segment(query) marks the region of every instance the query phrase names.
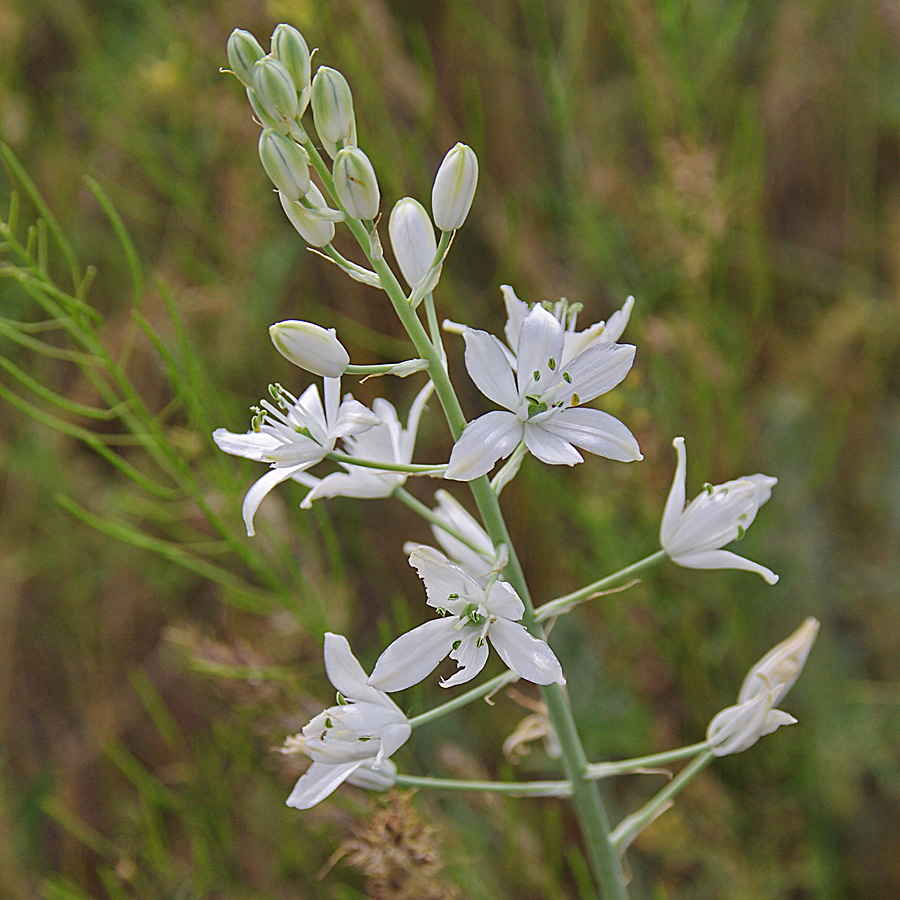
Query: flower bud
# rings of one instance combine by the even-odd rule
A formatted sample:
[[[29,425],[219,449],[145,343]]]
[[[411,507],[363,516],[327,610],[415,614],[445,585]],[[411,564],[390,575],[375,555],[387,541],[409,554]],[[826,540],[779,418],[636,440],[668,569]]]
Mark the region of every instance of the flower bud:
[[[335,190],[338,198],[347,214],[356,219],[373,219],[378,213],[380,202],[380,195],[378,183],[372,164],[364,152],[357,147],[345,147],[338,152],[334,159],[333,174]]]
[[[272,35],[271,42],[272,55],[284,65],[293,80],[298,92],[302,92],[309,84],[311,75],[310,54],[307,44],[301,33],[295,27],[285,24],[279,24]]]
[[[470,147],[462,143],[457,143],[446,155],[437,173],[432,192],[432,209],[435,223],[440,230],[445,232],[457,229],[463,224],[469,212],[477,185],[478,171],[477,157]]]
[[[346,80],[340,72],[332,68],[321,66],[317,71],[312,83],[311,101],[316,129],[329,154],[333,159],[340,144],[356,145],[356,131],[352,95]]]
[[[277,121],[287,123],[295,119],[298,112],[298,103],[297,90],[289,72],[283,63],[271,56],[265,56],[254,64],[252,86],[258,102],[267,115]]]
[[[260,134],[259,153],[263,167],[277,189],[291,200],[298,200],[308,192],[310,187],[309,160],[306,151],[291,139],[272,129],[266,129]]]
[[[291,200],[279,191],[279,197],[284,211],[295,228],[309,245],[316,247],[325,246],[331,242],[335,233],[334,223],[331,219],[316,215],[315,211],[307,209],[300,202]],[[309,190],[305,197],[317,207],[324,209],[326,205],[324,198],[316,185],[311,182]]]
[[[299,367],[318,376],[329,377],[338,377],[343,374],[349,362],[349,355],[336,336],[335,329],[325,329],[313,323],[295,320],[288,320],[272,325],[269,330],[270,336],[277,350],[288,360]]]
[[[427,212],[419,202],[412,198],[407,197],[397,201],[391,213],[388,228],[393,251],[402,274],[411,287],[423,279],[430,269],[437,251],[437,245],[434,230]]]
[[[256,39],[250,32],[240,29],[235,29],[229,37],[227,44],[227,57],[231,70],[244,85],[249,87],[252,83],[252,76],[254,64],[266,54]]]

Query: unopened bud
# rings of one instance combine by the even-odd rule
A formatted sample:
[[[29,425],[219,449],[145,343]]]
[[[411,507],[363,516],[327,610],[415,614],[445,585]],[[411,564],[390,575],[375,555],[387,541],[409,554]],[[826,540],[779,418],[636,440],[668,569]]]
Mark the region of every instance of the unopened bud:
[[[294,120],[298,112],[298,102],[297,89],[290,74],[283,63],[271,56],[265,56],[254,64],[252,87],[258,103],[269,117],[286,124]]]
[[[256,39],[250,32],[240,29],[235,29],[229,37],[227,44],[227,57],[231,70],[244,85],[249,87],[252,83],[252,76],[255,63],[264,56],[265,52]]]
[[[291,200],[279,191],[279,197],[284,211],[295,228],[309,245],[316,247],[323,247],[331,242],[335,233],[334,223],[331,219],[317,215],[315,211],[306,208],[298,201]],[[326,205],[324,198],[316,185],[312,183],[305,198],[315,206],[324,209]]]
[[[260,134],[259,145],[259,153],[262,164],[267,174],[277,189],[291,200],[298,200],[308,192],[310,187],[309,160],[306,151],[291,139],[273,129],[266,129]]]
[[[269,330],[270,336],[277,350],[288,360],[299,367],[318,376],[329,377],[338,377],[343,374],[349,362],[349,355],[336,336],[335,329],[325,329],[313,323],[295,320],[289,320],[273,324]]]
[[[340,72],[332,68],[321,66],[317,71],[312,83],[311,101],[316,129],[319,136],[333,159],[341,144],[356,145],[356,131],[352,95],[347,81]]]
[[[285,24],[279,24],[272,35],[271,42],[272,55],[284,65],[291,77],[298,92],[302,92],[310,84],[311,70],[309,49],[301,33],[295,27]]]
[[[380,191],[375,173],[370,161],[364,152],[357,147],[345,147],[338,152],[334,159],[333,174],[335,190],[342,206],[348,215],[357,219],[374,219],[378,213],[380,202]]]
[[[477,157],[470,147],[462,143],[457,143],[446,155],[437,173],[432,192],[432,207],[435,223],[441,231],[452,231],[462,226],[469,212],[477,185],[478,171]]]
[[[437,245],[434,230],[427,212],[419,202],[412,198],[407,197],[397,201],[391,213],[388,228],[393,251],[402,274],[411,287],[423,279],[430,269],[437,251]]]

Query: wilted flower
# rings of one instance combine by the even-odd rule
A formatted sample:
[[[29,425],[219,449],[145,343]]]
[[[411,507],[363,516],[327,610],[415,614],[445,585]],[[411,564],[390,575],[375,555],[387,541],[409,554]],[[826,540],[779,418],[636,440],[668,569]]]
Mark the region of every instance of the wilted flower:
[[[485,586],[434,548],[420,546],[410,554],[410,563],[418,572],[425,585],[428,605],[437,609],[441,618],[427,622],[395,640],[380,656],[368,683],[384,691],[402,690],[420,682],[448,655],[458,662],[458,671],[450,678],[440,683],[444,688],[470,681],[481,671],[489,657],[488,639],[506,664],[523,678],[538,684],[565,683],[560,663],[546,642],[531,635],[519,621],[524,613],[524,605],[512,586],[495,578]]]
[[[385,693],[368,685],[366,674],[354,656],[346,639],[341,635],[326,633],[324,651],[326,671],[329,679],[338,692],[338,705],[330,707],[312,719],[302,730],[306,752],[314,761],[295,786],[287,801],[288,806],[303,809],[312,807],[330,794],[346,780],[367,788],[386,789],[392,785],[396,770],[389,757],[408,740],[411,730],[407,717]]]
[[[714,755],[723,756],[741,752],[752,746],[763,736],[773,732],[783,725],[795,724],[797,720],[784,711],[774,708],[791,688],[801,672],[818,632],[820,622],[809,617],[797,631],[770,651],[750,670],[741,687],[737,704],[718,713],[708,725],[707,740]]]
[[[316,385],[311,385],[298,400],[280,386],[274,386],[271,390],[278,407],[266,400],[261,401],[262,407],[254,418],[252,430],[243,435],[219,428],[212,435],[219,448],[230,454],[271,464],[271,470],[252,485],[244,499],[242,512],[248,535],[254,536],[253,518],[262,500],[278,484],[297,475],[323,459],[334,447],[337,439],[362,432],[378,424],[377,416],[349,395],[340,404],[340,378],[326,378],[324,382],[325,396],[324,410]]]
[[[748,476],[716,486],[707,485],[704,491],[685,508],[686,482],[686,455],[684,439],[679,437],[673,441],[678,457],[677,467],[662,519],[660,539],[663,548],[674,562],[685,567],[699,569],[735,568],[759,573],[770,585],[778,582],[778,576],[767,568],[721,548],[732,541],[741,538],[754,519],[760,506],[768,500],[778,479],[759,474]]]
[[[581,405],[612,389],[622,381],[632,366],[635,347],[613,343],[594,343],[572,360],[564,363],[565,331],[556,317],[539,305],[530,310],[519,330],[514,368],[509,352],[497,338],[485,332],[472,329],[465,330],[467,371],[479,390],[506,410],[491,412],[469,423],[453,448],[445,477],[466,482],[487,473],[499,459],[508,457],[523,439],[529,451],[545,463],[572,465],[584,461],[576,447],[601,456],[626,462],[642,459],[636,439],[623,423],[609,414]]]

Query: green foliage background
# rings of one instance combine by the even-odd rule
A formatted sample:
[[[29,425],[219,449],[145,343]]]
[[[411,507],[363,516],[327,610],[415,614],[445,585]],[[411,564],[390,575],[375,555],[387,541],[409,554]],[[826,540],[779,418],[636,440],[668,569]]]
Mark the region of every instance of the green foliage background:
[[[270,380],[297,387],[296,373],[270,347],[265,327],[286,316],[336,326],[356,363],[405,354],[385,300],[306,251],[282,215],[256,157],[256,130],[239,83],[219,72],[229,31],[243,26],[264,40],[280,20],[296,24],[353,86],[361,142],[378,172],[386,208],[406,193],[427,200],[437,163],[457,139],[475,147],[483,172],[472,215],[455,242],[438,295],[442,315],[494,331],[503,325],[499,284],[511,282],[523,298],[580,300],[588,322],[607,317],[632,292],[638,303],[627,337],[639,347],[635,370],[606,406],[634,428],[646,461],[630,467],[593,459],[569,472],[527,463],[503,501],[538,602],[576,588],[652,551],[674,462],[672,436],[687,437],[690,489],[761,470],[781,483],[740,549],[782,574],[774,589],[748,574],[660,568],[630,590],[583,607],[554,633],[592,759],[635,756],[699,740],[711,715],[730,703],[748,666],[810,614],[822,619],[820,640],[786,705],[801,723],[706,771],[629,852],[635,895],[657,898],[895,898],[900,892],[900,607],[897,602],[900,540],[900,14],[881,0],[340,0],[161,2],[154,0],[12,0],[0,8],[0,132],[53,210],[81,266],[98,267],[87,298],[103,319],[73,313],[96,338],[85,370],[71,358],[72,333],[48,325],[23,279],[0,267],[0,488],[0,893],[5,899],[402,897],[402,878],[387,894],[358,856],[328,860],[382,801],[349,788],[307,815],[282,806],[299,767],[273,750],[327,700],[319,643],[325,628],[345,631],[367,666],[397,629],[422,621],[421,588],[400,552],[403,540],[428,536],[405,507],[331,500],[302,515],[291,484],[266,499],[256,540],[242,536],[239,500],[259,470],[218,454],[207,435],[218,424],[239,431]],[[554,802],[417,795],[403,815],[428,821],[444,867],[430,879],[436,897],[579,898],[584,872],[573,819]],[[418,733],[399,759],[410,772],[552,778],[554,764],[537,748],[514,769],[498,749],[526,710],[501,697]],[[638,807],[660,784],[650,774],[608,785],[618,816]],[[412,386],[383,380],[352,387],[363,401],[383,392],[405,409]],[[421,459],[445,459],[447,438],[433,415],[420,440]],[[92,418],[53,397],[101,409],[125,391],[121,417]],[[106,196],[132,236],[140,275],[103,207]],[[62,254],[51,248],[47,282],[73,291]],[[435,703],[437,692],[423,687],[409,697],[414,712]],[[471,386],[462,397],[470,417],[483,409]],[[22,186],[7,162],[2,198]],[[25,195],[20,216],[26,226],[41,213]],[[458,345],[452,367],[465,385]]]

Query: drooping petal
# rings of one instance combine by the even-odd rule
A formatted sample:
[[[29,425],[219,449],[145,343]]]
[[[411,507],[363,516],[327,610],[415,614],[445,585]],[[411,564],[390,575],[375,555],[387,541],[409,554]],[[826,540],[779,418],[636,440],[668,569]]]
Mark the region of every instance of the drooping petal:
[[[515,414],[502,410],[498,410],[486,414],[468,423],[452,450],[448,466],[444,477],[453,480],[470,481],[490,471],[498,460],[511,454],[522,438],[523,434],[523,426]]]
[[[308,809],[315,805],[328,796],[354,772],[364,764],[363,759],[347,763],[332,765],[324,763],[314,762],[296,784],[286,802],[288,806],[299,809]]]
[[[232,433],[223,428],[219,428],[214,431],[212,436],[218,447],[226,453],[261,462],[270,461],[269,452],[280,446],[281,442],[273,436],[262,432],[250,432],[243,434]]]
[[[267,494],[277,485],[291,477],[300,470],[301,466],[279,467],[270,470],[252,485],[245,496],[242,507],[242,513],[248,536],[255,536],[253,520],[258,507]]]
[[[514,374],[501,342],[495,337],[483,331],[469,329],[463,332],[466,346],[465,359],[467,371],[478,389],[487,397],[499,405],[509,410],[515,410],[518,403],[518,394]]]
[[[685,507],[686,493],[686,454],[684,437],[676,437],[673,442],[677,456],[677,465],[661,522],[660,541],[663,547],[670,543],[676,531]]]
[[[574,465],[583,461],[581,454],[574,448],[570,442],[554,434],[545,426],[553,420],[548,418],[546,422],[536,423],[525,423],[524,430],[525,442],[528,449],[535,457],[548,464],[555,465]]]
[[[456,660],[459,668],[451,677],[440,681],[441,687],[447,688],[467,682],[476,676],[484,667],[489,655],[489,650],[486,640],[480,639],[481,629],[467,628],[461,633],[460,645],[450,653],[451,658]]]
[[[397,709],[391,700],[384,697],[375,689],[368,684],[368,677],[353,653],[345,636],[326,632],[324,640],[324,657],[326,672],[332,685],[347,699],[381,705],[389,704],[392,708]]]
[[[726,550],[707,550],[699,552],[691,553],[681,556],[671,556],[673,562],[684,567],[698,569],[736,569],[754,572],[761,575],[771,586],[778,582],[779,576],[769,569],[759,564]]]
[[[402,473],[380,473],[376,470],[359,468],[349,473],[333,473],[320,480],[306,496],[301,504],[301,508],[309,509],[314,501],[318,499],[340,496],[362,499],[376,499],[390,496],[396,487],[405,480]]]
[[[565,372],[571,377],[571,382],[564,381],[558,390],[544,398],[548,402],[552,402],[558,398],[570,393],[577,393],[581,402],[587,402],[607,392],[619,384],[626,376],[632,367],[636,348],[632,345],[609,343],[598,343],[590,347],[583,353],[565,365]]]
[[[586,451],[606,458],[626,462],[637,461],[643,458],[636,438],[622,422],[603,411],[585,407],[574,407],[563,410],[541,422],[539,426],[545,431]]]
[[[503,618],[499,618],[490,625],[489,636],[491,643],[507,666],[527,680],[537,684],[565,683],[561,665],[550,647],[543,641],[533,636],[521,624]]]
[[[520,403],[533,393],[543,394],[545,385],[558,375],[558,371],[563,357],[564,345],[564,334],[562,326],[556,318],[541,306],[535,306],[529,313],[522,324],[516,349],[517,363],[518,398]]]
[[[449,653],[458,635],[453,623],[459,621],[454,617],[443,619],[436,619],[425,623],[398,638],[386,648],[377,661],[368,684],[381,691],[390,692],[402,690],[418,683],[428,676]]]

